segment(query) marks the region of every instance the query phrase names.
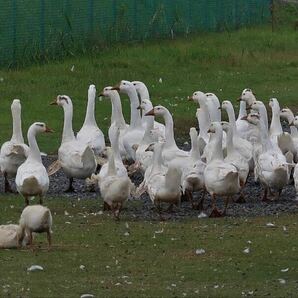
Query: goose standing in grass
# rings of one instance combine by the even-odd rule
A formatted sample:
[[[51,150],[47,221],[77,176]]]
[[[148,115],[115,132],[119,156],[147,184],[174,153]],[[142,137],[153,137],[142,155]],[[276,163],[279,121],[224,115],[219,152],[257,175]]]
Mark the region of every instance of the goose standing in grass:
[[[123,204],[129,197],[133,188],[133,185],[127,175],[119,174],[116,168],[113,150],[110,147],[108,150],[108,159],[107,170],[105,175],[97,175],[98,184],[104,201],[104,210],[111,209],[116,219],[119,219],[119,215],[121,210],[122,210]]]
[[[116,90],[112,90],[113,87],[108,86],[104,88],[102,92],[99,96],[108,97],[111,101],[112,107],[111,120],[111,124],[108,131],[108,135],[110,140],[115,138],[114,136],[116,132],[115,127],[119,128],[120,130],[119,141],[119,147],[120,153],[122,158],[125,159],[127,158],[127,154],[123,144],[123,136],[126,132],[127,128],[128,130],[129,125],[126,124],[122,111],[122,106],[119,94]]]
[[[229,162],[224,161],[222,147],[222,139],[223,133],[221,125],[219,122],[213,122],[210,127],[209,132],[214,135],[215,144],[214,148],[216,149],[212,153],[211,160],[208,162],[204,172],[204,177],[206,189],[211,196],[212,202],[212,211],[209,217],[216,217],[225,215],[228,205],[230,199],[233,195],[237,194],[240,190],[240,185],[238,169],[234,165]],[[218,211],[216,204],[216,196],[226,196],[225,205],[223,212]]]
[[[96,90],[95,85],[90,85],[88,91],[88,100],[85,119],[82,127],[78,133],[76,137],[78,141],[85,145],[90,147],[93,151],[96,156],[99,156],[104,151],[105,147],[105,141],[104,136],[102,132],[99,128],[96,122],[95,117],[95,108],[96,94]]]
[[[43,202],[43,197],[46,193],[49,187],[49,179],[48,174],[42,162],[42,161],[38,145],[37,146],[36,135],[40,133],[48,133],[53,131],[45,125],[47,124],[40,122],[34,122],[30,127],[27,135],[29,146],[29,151],[28,156],[25,162],[18,168],[16,176],[16,186],[18,191],[25,199],[26,206],[29,205],[29,197],[39,196],[41,205]]]
[[[181,188],[180,186],[182,173],[180,169],[172,165],[167,168],[162,167],[163,162],[162,153],[165,143],[156,143],[154,146],[153,161],[151,169],[148,168],[146,172],[149,170],[151,172],[146,175],[145,173],[146,178],[140,187],[147,191],[152,202],[156,206],[161,218],[161,203],[169,203],[171,209],[175,205],[179,206],[181,197]]]
[[[264,188],[264,194],[262,200],[264,201],[268,201],[268,190],[271,194],[273,190],[277,190],[276,200],[280,196],[282,189],[288,184],[290,176],[289,165],[287,162],[286,158],[282,153],[278,146],[274,145],[269,137],[268,132],[265,128],[263,121],[262,122],[257,114],[249,114],[245,119],[259,128],[261,135],[261,143],[260,145],[261,149],[256,152],[255,161],[255,179],[258,179]]]
[[[23,211],[20,218],[19,227],[19,243],[22,243],[24,237],[29,237],[29,244],[32,249],[33,243],[33,233],[47,233],[48,247],[51,248],[51,237],[52,229],[51,231],[52,225],[52,218],[51,211],[46,207],[38,205],[34,205],[30,206],[27,206]]]
[[[58,151],[58,161],[51,165],[49,169],[49,175],[54,173],[61,168],[69,179],[69,186],[67,192],[74,191],[72,184],[74,178],[85,179],[91,176],[95,172],[96,168],[96,163],[94,153],[92,149],[87,145],[78,140],[75,136],[72,127],[73,107],[72,102],[69,96],[63,95],[58,95],[56,100],[50,104],[57,105],[62,107],[64,111],[64,124],[63,128],[62,141]]]
[[[241,191],[244,187],[246,183],[250,168],[249,165],[249,161],[251,160],[247,160],[235,146],[234,137],[233,135],[234,131],[233,126],[228,122],[223,122],[225,121],[221,122],[221,124],[224,132],[225,131],[227,135],[227,155],[224,160],[224,161],[229,163],[233,165],[238,169],[239,177],[239,181],[241,189]],[[241,203],[245,202],[245,201],[242,190],[239,197],[236,201],[237,203]],[[252,154],[251,157],[252,159]]]
[[[152,102],[151,103],[149,92],[147,86],[142,82],[138,81],[134,81],[132,82],[139,96],[141,101],[143,100],[147,100],[146,104],[144,107],[142,117],[142,122],[146,129],[147,124],[150,120],[149,121],[150,117],[144,117],[145,114],[150,111],[153,107]],[[158,122],[154,120],[154,128],[159,136],[163,137],[164,139],[165,135],[165,128],[164,124]]]
[[[5,183],[5,192],[13,192],[10,185],[8,179],[16,176],[17,170],[20,165],[26,160],[28,153],[29,148],[24,142],[21,125],[21,104],[19,98],[12,101],[11,109],[13,121],[13,133],[10,141],[5,142],[1,147],[0,156],[0,165],[1,171],[4,175]]]
[[[143,137],[145,130],[142,124],[140,112],[139,108],[139,101],[136,89],[132,83],[128,81],[122,80],[119,84],[113,87],[112,90],[116,90],[129,96],[130,102],[131,111],[130,124],[126,132],[123,136],[123,144],[126,151],[129,159],[135,160],[136,156],[135,155],[135,151],[133,147],[134,145],[138,145],[141,141]]]

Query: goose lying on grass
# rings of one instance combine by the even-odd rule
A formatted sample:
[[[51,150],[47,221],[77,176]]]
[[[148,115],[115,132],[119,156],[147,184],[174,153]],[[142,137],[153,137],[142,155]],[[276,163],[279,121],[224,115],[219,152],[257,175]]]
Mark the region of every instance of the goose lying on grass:
[[[25,162],[18,168],[15,180],[18,192],[25,198],[26,205],[30,204],[29,203],[29,197],[39,196],[41,205],[43,202],[43,197],[48,190],[49,186],[49,179],[48,174],[42,162],[40,153],[39,148],[36,141],[36,135],[40,133],[48,133],[53,131],[45,125],[47,124],[40,122],[34,122],[30,127],[28,131],[28,135],[29,151],[28,156]]]
[[[29,244],[29,236],[25,235],[22,242],[19,241],[20,235],[20,229],[19,225],[11,224],[7,224],[9,225],[0,225],[0,249],[5,249],[18,248],[21,244],[22,248]]]

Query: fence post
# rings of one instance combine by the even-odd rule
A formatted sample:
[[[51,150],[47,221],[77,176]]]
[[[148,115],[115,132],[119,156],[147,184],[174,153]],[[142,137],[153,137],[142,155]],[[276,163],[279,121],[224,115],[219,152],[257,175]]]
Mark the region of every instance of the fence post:
[[[16,34],[17,30],[16,26],[17,12],[17,5],[16,0],[13,0],[12,5],[12,21],[13,39],[13,49],[12,60],[12,64],[15,65],[16,61],[16,42]]]
[[[45,53],[45,2],[44,0],[40,0],[40,41],[41,57],[43,60]]]

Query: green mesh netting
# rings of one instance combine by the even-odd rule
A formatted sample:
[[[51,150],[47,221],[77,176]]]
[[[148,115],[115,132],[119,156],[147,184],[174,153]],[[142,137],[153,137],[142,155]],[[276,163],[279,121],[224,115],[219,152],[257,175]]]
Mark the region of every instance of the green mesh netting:
[[[141,40],[152,38],[171,37],[200,31],[223,30],[267,22],[270,16],[270,0],[138,0],[15,0],[1,0],[0,5],[0,65],[8,65],[45,57],[54,57],[79,50],[83,50],[95,44],[104,44],[122,41]]]

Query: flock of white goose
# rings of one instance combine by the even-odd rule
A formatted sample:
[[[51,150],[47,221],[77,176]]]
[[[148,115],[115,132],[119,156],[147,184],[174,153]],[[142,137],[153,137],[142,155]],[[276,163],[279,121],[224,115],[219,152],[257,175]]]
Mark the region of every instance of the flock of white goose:
[[[110,99],[112,107],[111,124],[108,133],[111,146],[106,147],[103,133],[97,125],[94,113],[96,98],[96,90],[94,85],[90,85],[88,92],[88,102],[85,120],[81,130],[75,135],[72,127],[73,107],[71,97],[59,94],[52,104],[62,107],[64,112],[64,121],[62,139],[58,154],[58,159],[46,170],[42,162],[41,155],[36,140],[36,134],[53,131],[44,123],[36,122],[31,125],[28,131],[29,148],[24,142],[21,126],[21,107],[20,100],[14,100],[11,107],[13,119],[13,135],[10,141],[3,143],[0,154],[0,166],[5,179],[5,191],[11,191],[8,178],[14,177],[18,191],[25,199],[28,206],[30,197],[39,196],[40,204],[49,187],[49,176],[61,168],[70,181],[67,191],[73,191],[73,179],[89,179],[89,183],[97,183],[104,201],[104,209],[110,209],[117,219],[124,203],[131,195],[138,197],[147,192],[156,208],[161,212],[161,203],[168,203],[170,208],[180,203],[182,195],[188,198],[193,208],[203,211],[203,202],[206,191],[210,194],[212,201],[212,210],[209,216],[214,217],[225,215],[230,200],[237,195],[237,202],[245,200],[242,191],[245,186],[248,176],[251,172],[264,188],[263,201],[271,201],[273,195],[276,200],[283,189],[293,177],[296,189],[298,191],[298,156],[298,120],[288,108],[281,109],[277,98],[270,99],[269,105],[272,110],[272,120],[269,128],[266,107],[263,102],[257,100],[251,89],[244,89],[239,99],[240,109],[236,120],[233,104],[228,99],[221,103],[215,94],[196,91],[188,98],[198,103],[199,107],[196,111],[199,129],[199,134],[195,128],[190,128],[191,151],[180,150],[175,141],[172,115],[167,108],[160,106],[153,107],[146,84],[138,81],[133,82],[122,80],[117,86],[104,88],[100,96]],[[130,102],[130,124],[126,123],[122,113],[120,93],[128,95]],[[40,227],[45,221],[37,222],[35,209],[31,213],[27,211],[27,217],[33,217],[35,222],[30,232],[50,231],[49,224],[44,228]],[[130,179],[131,174],[139,170],[143,175],[144,179],[137,189]],[[219,211],[216,206],[217,196],[225,198],[225,210]],[[283,132],[281,118],[287,120],[290,126],[291,133]],[[193,192],[203,192],[199,203],[193,202]],[[154,116],[163,116],[164,124],[155,121]],[[223,112],[227,113],[228,122],[220,120]],[[47,210],[41,208],[40,213],[46,214]],[[129,166],[127,161],[133,161]]]

